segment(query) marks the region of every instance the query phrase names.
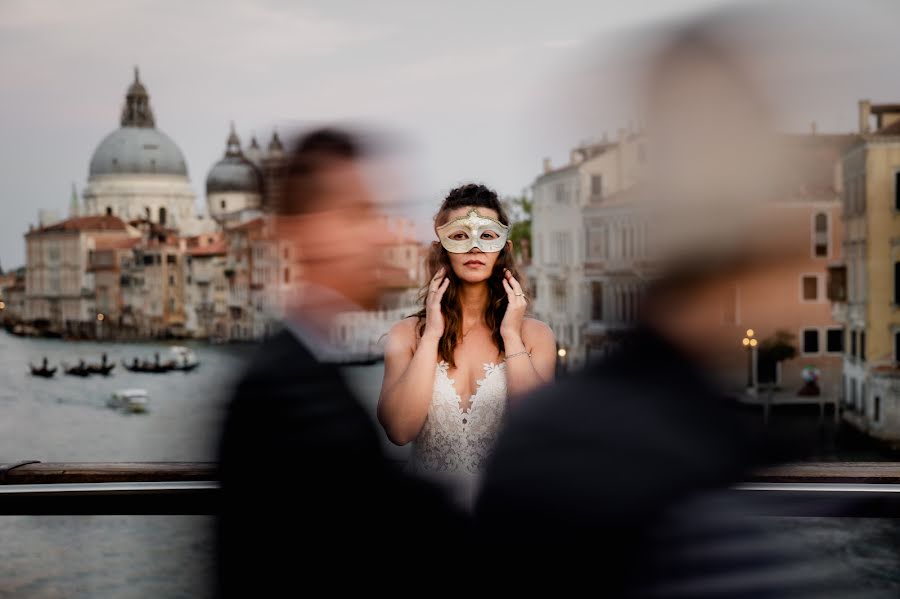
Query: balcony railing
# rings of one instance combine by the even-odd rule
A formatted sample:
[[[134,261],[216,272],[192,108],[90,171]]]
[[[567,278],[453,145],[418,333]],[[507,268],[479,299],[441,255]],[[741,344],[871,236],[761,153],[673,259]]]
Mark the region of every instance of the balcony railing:
[[[216,466],[212,463],[54,463],[21,462],[0,465],[0,515],[96,514],[216,514],[220,495]],[[729,492],[743,495],[752,494],[751,508],[757,515],[860,517],[900,517],[900,462],[873,463],[842,462],[790,464],[762,469],[751,474],[746,482],[733,486]],[[274,493],[280,481],[261,481],[261,485],[271,485]]]

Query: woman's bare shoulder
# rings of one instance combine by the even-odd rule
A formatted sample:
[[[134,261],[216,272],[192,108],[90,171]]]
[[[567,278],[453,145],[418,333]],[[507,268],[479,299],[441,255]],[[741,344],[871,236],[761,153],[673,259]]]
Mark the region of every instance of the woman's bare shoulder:
[[[410,345],[415,345],[416,340],[418,333],[417,329],[419,321],[419,318],[415,316],[410,316],[399,321],[393,324],[388,332],[389,342]]]
[[[545,323],[537,319],[529,317],[526,317],[523,321],[523,335],[528,336],[532,335],[536,337],[549,337],[553,338],[554,336],[552,329]]]

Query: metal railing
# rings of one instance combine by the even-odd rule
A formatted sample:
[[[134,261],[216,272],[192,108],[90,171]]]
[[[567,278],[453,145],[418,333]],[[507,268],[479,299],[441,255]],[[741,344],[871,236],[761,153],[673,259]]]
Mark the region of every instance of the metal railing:
[[[0,515],[37,515],[122,514],[145,515],[170,514],[216,514],[220,495],[216,464],[172,462],[151,463],[47,463],[29,461],[0,465]],[[733,486],[729,491],[744,498],[754,514],[768,516],[867,517],[900,518],[900,462],[790,463],[756,471],[743,483]]]

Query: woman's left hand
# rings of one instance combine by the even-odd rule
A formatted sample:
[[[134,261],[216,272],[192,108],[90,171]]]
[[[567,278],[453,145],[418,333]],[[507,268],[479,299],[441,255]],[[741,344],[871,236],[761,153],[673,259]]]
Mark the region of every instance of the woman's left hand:
[[[503,285],[507,293],[508,299],[508,305],[500,327],[501,336],[505,339],[512,339],[521,340],[521,332],[527,306],[527,302],[519,282],[515,278],[509,270],[505,270],[504,273]]]

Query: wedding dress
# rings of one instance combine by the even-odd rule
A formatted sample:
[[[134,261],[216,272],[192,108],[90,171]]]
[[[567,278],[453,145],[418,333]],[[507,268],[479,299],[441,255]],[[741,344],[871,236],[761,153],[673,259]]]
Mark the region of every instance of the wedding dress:
[[[463,410],[463,401],[456,390],[454,380],[448,376],[448,364],[442,360],[436,367],[432,398],[426,421],[414,444],[409,466],[410,471],[444,485],[463,508],[471,508],[477,493],[480,475],[491,452],[502,422],[507,403],[507,388],[505,362],[483,364],[484,376],[477,382],[475,390],[469,399],[467,410]]]

